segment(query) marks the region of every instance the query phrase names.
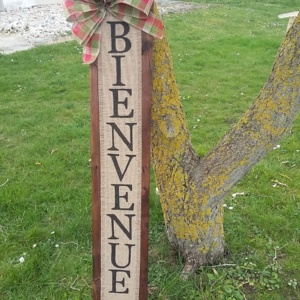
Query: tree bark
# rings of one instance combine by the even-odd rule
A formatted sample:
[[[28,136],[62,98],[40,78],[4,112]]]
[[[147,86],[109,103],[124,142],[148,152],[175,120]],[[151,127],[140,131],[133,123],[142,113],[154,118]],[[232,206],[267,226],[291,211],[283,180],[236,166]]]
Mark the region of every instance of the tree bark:
[[[179,251],[186,261],[186,265],[184,271],[189,272],[196,266],[214,262],[224,254],[223,211],[223,200],[226,195],[239,180],[277,144],[290,129],[300,109],[300,16],[298,16],[279,49],[272,71],[265,85],[252,105],[240,120],[204,158],[200,158],[193,150],[182,107],[173,71],[170,50],[165,37],[162,41],[155,39],[153,53],[153,92],[152,115],[152,159],[161,201],[168,238],[172,246]]]

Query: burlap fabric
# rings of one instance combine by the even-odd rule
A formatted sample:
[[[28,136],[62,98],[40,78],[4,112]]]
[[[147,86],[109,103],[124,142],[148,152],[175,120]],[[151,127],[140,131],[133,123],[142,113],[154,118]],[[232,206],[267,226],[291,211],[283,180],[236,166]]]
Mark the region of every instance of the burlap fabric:
[[[133,300],[139,298],[139,289],[140,241],[141,207],[141,190],[142,124],[141,109],[142,89],[141,74],[142,70],[141,51],[141,31],[131,26],[129,32],[126,36],[131,42],[131,50],[120,55],[126,56],[122,58],[120,79],[125,86],[113,86],[116,81],[116,59],[110,54],[111,48],[111,31],[108,22],[118,20],[108,13],[102,25],[102,40],[100,53],[98,59],[98,72],[100,123],[100,157],[101,179],[101,300]],[[120,266],[125,266],[129,260],[129,249],[127,245],[135,245],[130,247],[130,265],[116,275],[117,282],[115,286],[116,293],[112,292],[112,270],[116,269],[112,262],[112,247],[110,243],[118,243],[115,249],[116,261]],[[115,204],[114,184],[132,185],[132,191],[127,187],[120,188],[121,194],[128,196],[128,202],[122,197],[120,206],[127,209],[134,203],[133,210],[114,210]],[[128,115],[133,109],[133,115],[129,117],[112,118],[114,109],[111,89],[119,89],[120,101],[128,97],[128,105],[118,104],[118,115]],[[114,234],[117,239],[112,239],[112,219],[107,215],[114,214],[129,231],[129,219],[132,219],[132,238],[128,237],[115,221],[114,226]],[[132,151],[108,123],[114,123],[129,141],[130,139],[130,127],[125,123],[137,123],[132,128]],[[121,181],[110,154],[117,154],[117,160],[119,168],[125,174]],[[124,48],[124,42],[120,37],[117,41],[117,48]],[[121,89],[132,89],[131,95]],[[122,271],[130,271],[130,279],[127,273]],[[115,150],[111,150],[113,142]],[[116,35],[122,35],[122,30]],[[135,215],[130,218],[125,215]],[[129,155],[134,156],[130,161]],[[123,292],[128,288],[128,293]],[[116,27],[122,29],[120,25]],[[114,142],[112,140],[114,134]]]

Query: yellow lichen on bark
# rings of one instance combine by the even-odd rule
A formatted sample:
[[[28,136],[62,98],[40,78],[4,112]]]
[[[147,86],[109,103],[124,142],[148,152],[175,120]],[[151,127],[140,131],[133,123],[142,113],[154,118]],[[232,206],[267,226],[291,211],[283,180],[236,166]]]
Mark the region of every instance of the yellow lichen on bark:
[[[274,144],[278,142],[288,130],[299,111],[300,93],[300,16],[295,20],[295,24],[287,36],[279,51],[270,77],[256,100],[237,124],[223,138],[208,155],[200,159],[193,151],[185,119],[173,70],[170,50],[166,39],[154,40],[153,55],[153,84],[151,148],[153,164],[169,240],[185,258],[195,257],[197,264],[202,264],[215,261],[224,252],[223,213],[222,200],[230,190],[247,172],[251,167],[267,154]]]
[[[208,198],[207,196],[199,198],[199,191],[195,183],[189,179],[186,171],[181,164],[184,157],[191,147],[190,138],[186,125],[185,118],[181,105],[177,86],[172,67],[171,56],[169,48],[166,39],[155,41],[153,52],[153,85],[152,118],[153,122],[152,131],[152,160],[154,167],[163,210],[166,223],[170,225],[175,234],[178,239],[187,240],[192,242],[198,241],[203,237],[207,235],[207,231],[214,228],[207,222],[202,221],[210,218],[212,208],[206,207]],[[220,224],[222,222],[221,217],[219,217]]]

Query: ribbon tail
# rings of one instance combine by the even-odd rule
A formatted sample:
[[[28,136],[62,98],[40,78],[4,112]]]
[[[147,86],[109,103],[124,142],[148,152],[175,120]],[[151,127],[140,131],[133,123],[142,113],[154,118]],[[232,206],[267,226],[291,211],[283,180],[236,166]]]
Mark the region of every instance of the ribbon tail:
[[[143,26],[141,30],[151,35],[156,38],[161,39],[163,38],[164,30],[163,23],[159,16],[151,12],[150,12],[146,20],[142,19],[138,20],[141,21],[142,25]]]
[[[101,34],[101,32],[100,27],[98,27],[94,34],[91,37],[86,43],[83,48],[82,57],[84,65],[85,64],[89,64],[93,63],[96,59],[100,52]]]
[[[98,29],[104,17],[99,18],[96,16],[95,20],[90,19],[84,22],[77,22],[73,24],[72,29],[72,33],[74,37],[81,46],[84,46]]]

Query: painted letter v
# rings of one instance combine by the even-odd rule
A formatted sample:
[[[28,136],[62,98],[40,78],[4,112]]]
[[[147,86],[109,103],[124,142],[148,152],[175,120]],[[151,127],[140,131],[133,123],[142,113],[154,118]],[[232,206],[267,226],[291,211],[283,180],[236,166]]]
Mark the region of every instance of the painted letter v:
[[[126,155],[126,157],[128,157],[127,163],[125,168],[124,171],[121,171],[117,157],[120,155],[118,154],[108,154],[112,159],[115,169],[116,170],[120,181],[122,181],[125,175],[132,160],[137,155]]]

